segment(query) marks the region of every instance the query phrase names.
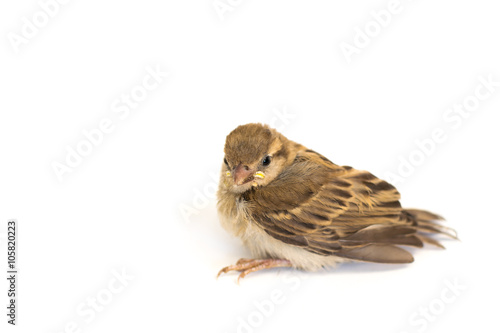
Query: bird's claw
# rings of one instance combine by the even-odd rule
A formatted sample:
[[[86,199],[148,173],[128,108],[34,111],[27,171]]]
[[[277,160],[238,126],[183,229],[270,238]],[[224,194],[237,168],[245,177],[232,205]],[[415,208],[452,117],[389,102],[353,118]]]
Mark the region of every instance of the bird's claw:
[[[237,271],[241,272],[239,275],[237,280],[238,282],[247,275],[252,272],[264,269],[278,267],[291,267],[292,265],[290,261],[285,259],[247,259],[243,258],[238,260],[236,264],[225,267],[218,272],[217,279],[222,273],[226,273],[230,271]]]

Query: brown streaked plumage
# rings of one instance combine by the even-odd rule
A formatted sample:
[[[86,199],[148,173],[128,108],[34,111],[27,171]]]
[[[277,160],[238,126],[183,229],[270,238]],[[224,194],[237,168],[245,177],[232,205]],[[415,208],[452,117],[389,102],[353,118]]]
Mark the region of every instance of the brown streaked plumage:
[[[224,149],[225,155],[218,192],[218,210],[222,226],[231,233],[240,237],[256,259],[242,259],[234,265],[223,268],[219,274],[234,270],[241,271],[240,278],[251,272],[266,268],[287,266],[307,270],[314,270],[349,260],[382,263],[411,263],[414,257],[400,246],[422,247],[425,242],[441,247],[440,243],[427,235],[434,233],[443,234],[456,238],[455,231],[436,222],[442,217],[426,211],[413,209],[403,209],[399,203],[400,195],[395,187],[365,171],[360,171],[348,166],[338,166],[320,154],[286,138],[275,130],[260,124],[248,124],[237,127],[227,137]]]

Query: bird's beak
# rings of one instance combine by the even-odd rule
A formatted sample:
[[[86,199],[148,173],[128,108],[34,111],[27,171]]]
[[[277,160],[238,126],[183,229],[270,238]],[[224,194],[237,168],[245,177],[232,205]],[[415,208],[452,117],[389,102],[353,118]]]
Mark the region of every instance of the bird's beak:
[[[234,170],[233,173],[233,178],[236,185],[242,185],[251,181],[254,179],[254,175],[255,171],[250,169],[249,167],[240,163]]]

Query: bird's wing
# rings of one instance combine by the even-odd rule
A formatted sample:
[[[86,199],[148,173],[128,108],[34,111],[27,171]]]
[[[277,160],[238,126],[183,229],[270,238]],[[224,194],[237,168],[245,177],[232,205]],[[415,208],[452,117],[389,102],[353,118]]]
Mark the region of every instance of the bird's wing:
[[[404,263],[413,261],[413,255],[395,245],[422,246],[422,241],[416,234],[416,229],[402,219],[402,209],[399,201],[400,195],[393,186],[365,171],[361,171],[348,167],[337,166],[321,155],[311,150],[304,150],[297,155],[293,164],[286,169],[283,173],[267,186],[250,191],[245,196],[251,218],[271,236],[285,243],[303,248],[311,252],[323,255],[333,255],[363,261],[394,263]]]

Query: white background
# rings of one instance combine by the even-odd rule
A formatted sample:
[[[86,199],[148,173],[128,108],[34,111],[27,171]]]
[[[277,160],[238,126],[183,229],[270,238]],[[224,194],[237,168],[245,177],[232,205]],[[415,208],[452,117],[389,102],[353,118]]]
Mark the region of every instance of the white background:
[[[399,12],[348,60],[341,50],[342,42],[353,45],[359,29],[378,28],[371,13],[387,9],[390,1],[230,1],[231,10],[219,15],[211,1],[71,1],[61,5],[38,31],[15,47],[11,36],[21,36],[34,15],[44,24],[39,2],[24,0],[0,4],[1,39],[0,50],[0,172],[1,268],[6,265],[6,220],[16,218],[19,224],[18,326],[6,325],[7,284],[4,278],[0,284],[1,332],[384,332],[438,332],[493,331],[498,329],[498,231],[498,163],[500,89],[499,85],[465,118],[445,118],[449,108],[473,98],[481,76],[500,82],[499,9],[492,1],[400,1]],[[446,251],[429,247],[413,252],[417,261],[410,265],[349,264],[323,272],[306,273],[283,269],[251,274],[237,285],[235,273],[215,279],[217,271],[249,253],[219,226],[215,206],[213,174],[219,173],[225,136],[238,125],[250,122],[273,123],[289,138],[319,152],[339,164],[368,170],[385,179],[389,172],[406,174],[397,183],[404,206],[428,209],[447,217],[447,224],[458,230],[461,241],[444,240]],[[54,162],[66,164],[67,147],[74,149],[86,139],[82,131],[96,130],[103,119],[110,119],[114,126],[79,164],[59,180],[53,168]],[[121,96],[139,88],[150,67],[170,74],[127,115],[114,112]],[[416,143],[430,139],[436,129],[442,129],[446,139],[428,146],[425,156]],[[113,276],[123,271],[132,278],[122,285]],[[408,173],[400,165],[411,157],[417,162]],[[87,304],[96,297],[98,312]],[[428,320],[418,312],[430,308]],[[453,293],[450,283],[460,285]]]

